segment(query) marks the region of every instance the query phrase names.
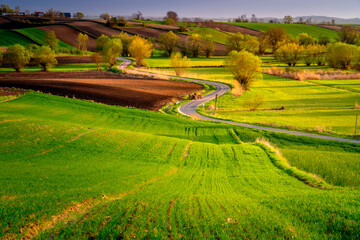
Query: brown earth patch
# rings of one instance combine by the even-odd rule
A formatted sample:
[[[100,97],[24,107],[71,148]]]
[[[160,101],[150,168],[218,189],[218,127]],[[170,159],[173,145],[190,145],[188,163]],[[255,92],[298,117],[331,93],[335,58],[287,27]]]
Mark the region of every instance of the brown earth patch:
[[[212,22],[200,22],[202,23],[197,23],[199,24],[209,28],[212,28],[217,29],[223,31],[235,33],[239,32],[243,34],[248,34],[252,36],[258,36],[262,32],[251,29],[243,27],[233,25],[224,23]]]
[[[76,27],[97,37],[101,36],[103,34],[109,36],[119,35],[122,32],[106,26],[100,23],[93,22],[87,21],[74,21],[76,22],[69,23],[67,24]]]
[[[37,28],[47,32],[52,31],[54,31],[57,37],[58,38],[63,41],[75,47],[77,47],[77,38],[80,32],[80,31],[77,30],[69,26],[63,25],[52,25],[48,26],[44,26],[40,27]],[[89,37],[89,41],[88,50],[93,51],[95,50],[96,40],[96,39],[90,36]]]
[[[70,64],[87,63],[93,63],[91,56],[62,56],[60,57],[56,57],[57,60],[59,65]]]
[[[146,27],[154,28],[158,29],[171,30],[177,30],[180,28],[177,26],[166,25],[158,24],[146,24]]]
[[[23,89],[18,89],[6,88],[0,87],[0,96],[6,96],[19,95],[24,93],[28,91]]]
[[[57,73],[53,72],[21,73],[8,73],[0,74],[0,86],[5,87],[13,87],[34,90],[61,96],[65,96],[88,100],[92,100],[96,102],[112,105],[119,105],[151,110],[156,110],[166,103],[174,98],[179,98],[185,95],[201,90],[202,86],[195,83],[154,79],[148,78],[138,78],[106,72],[90,71],[84,71],[80,72],[61,72]]]
[[[334,25],[322,24],[317,24],[319,25],[314,25],[316,26],[326,28],[332,30],[339,31],[341,30],[341,26]]]

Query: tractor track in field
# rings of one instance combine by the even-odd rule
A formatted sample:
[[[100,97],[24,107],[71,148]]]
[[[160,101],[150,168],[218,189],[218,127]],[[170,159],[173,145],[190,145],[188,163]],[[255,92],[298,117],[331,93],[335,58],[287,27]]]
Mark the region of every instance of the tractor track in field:
[[[186,103],[180,106],[178,110],[181,114],[199,119],[220,122],[243,127],[248,128],[269,131],[284,133],[293,135],[313,138],[327,140],[344,142],[351,143],[360,144],[360,140],[328,136],[308,133],[299,132],[293,131],[270,127],[260,126],[243,123],[220,119],[214,118],[199,114],[196,109],[200,106],[210,101],[227,93],[231,88],[227,85],[222,83],[182,77],[178,77],[159,74],[150,74],[157,77],[166,77],[170,78],[183,80],[203,83],[211,85],[217,88],[216,90],[206,95],[201,99],[193,100]],[[133,62],[129,59],[121,58],[117,58],[123,61],[123,63],[117,67],[120,69],[126,69],[127,73],[140,74],[149,74],[138,70],[130,70],[125,68]]]

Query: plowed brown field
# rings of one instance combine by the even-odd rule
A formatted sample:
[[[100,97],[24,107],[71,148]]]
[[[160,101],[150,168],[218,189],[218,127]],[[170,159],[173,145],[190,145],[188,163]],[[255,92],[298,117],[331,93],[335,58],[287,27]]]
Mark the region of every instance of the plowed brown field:
[[[154,110],[158,109],[167,102],[174,98],[179,98],[184,95],[192,93],[201,90],[202,86],[198,84],[178,81],[161,80],[148,78],[137,78],[125,75],[121,75],[108,72],[88,71],[83,72],[63,72],[55,73],[51,72],[23,73],[12,73],[0,74],[0,86],[5,87],[13,87],[25,89],[30,89],[61,96],[74,97],[80,99],[92,100],[98,102],[113,105],[117,105],[135,107],[145,109]]]
[[[217,29],[223,31],[235,33],[239,32],[243,34],[248,34],[253,36],[257,36],[261,33],[258,31],[247,28],[242,27],[228,24],[215,22],[202,22],[198,24],[200,24],[206,27],[211,28]]]
[[[52,31],[54,31],[57,37],[58,38],[63,41],[73,46],[77,47],[77,38],[80,32],[80,31],[77,30],[69,26],[61,25],[48,25],[50,26],[46,26],[38,27],[38,28],[47,32]],[[93,51],[95,50],[96,40],[96,39],[90,36],[89,37],[89,41],[88,50]]]
[[[68,24],[76,27],[97,37],[98,37],[103,34],[108,36],[119,35],[121,31],[116,30],[112,28],[106,26],[100,23],[93,22],[87,21],[74,21],[76,22],[68,23]]]

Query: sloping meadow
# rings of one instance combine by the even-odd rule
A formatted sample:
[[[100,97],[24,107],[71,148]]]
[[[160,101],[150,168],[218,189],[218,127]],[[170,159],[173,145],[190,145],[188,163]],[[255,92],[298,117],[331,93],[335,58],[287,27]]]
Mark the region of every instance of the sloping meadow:
[[[359,238],[360,218],[359,190],[320,184],[313,187],[301,181],[274,165],[275,153],[258,143],[251,143],[264,133],[220,124],[187,120],[154,112],[105,105],[31,92],[15,100],[0,103],[0,160],[2,168],[0,178],[0,238],[15,238],[26,237],[63,239],[148,238],[192,239],[213,238],[223,239],[234,238]],[[343,149],[360,150],[357,145],[345,144]],[[327,145],[324,141],[316,141],[317,146]],[[269,134],[268,138],[283,137]]]

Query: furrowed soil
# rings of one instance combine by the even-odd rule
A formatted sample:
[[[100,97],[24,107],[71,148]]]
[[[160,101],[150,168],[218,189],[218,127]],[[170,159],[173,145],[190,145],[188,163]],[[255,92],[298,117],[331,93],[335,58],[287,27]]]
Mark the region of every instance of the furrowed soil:
[[[13,87],[25,89],[29,89],[46,93],[50,93],[55,95],[72,97],[80,99],[90,100],[111,105],[119,105],[151,110],[156,110],[166,103],[174,98],[179,98],[186,94],[196,92],[201,90],[203,86],[193,83],[153,79],[149,78],[137,78],[125,75],[125,76],[109,72],[89,71],[82,71],[80,72],[60,72],[56,73],[50,72],[22,73],[10,73],[0,74],[0,86],[5,87]]]
[[[91,56],[59,56],[61,57],[56,57],[57,60],[59,65],[70,64],[88,63],[93,63]]]
[[[87,21],[74,21],[76,22],[69,23],[67,24],[76,27],[97,37],[101,36],[103,34],[109,36],[118,35],[122,32],[117,30],[107,27],[100,23],[91,22]]]
[[[61,25],[52,25],[48,26],[44,26],[40,27],[37,28],[47,32],[52,31],[54,31],[57,37],[58,38],[63,41],[73,46],[77,47],[77,38],[80,32],[80,31],[77,30],[69,26]],[[96,40],[96,39],[90,36],[89,37],[89,41],[88,50],[93,51],[95,50]]]
[[[239,32],[243,34],[248,34],[253,36],[257,36],[261,33],[258,31],[247,28],[222,23],[212,22],[201,22],[203,23],[198,23],[206,27],[211,28],[212,28],[223,31],[235,33]]]

